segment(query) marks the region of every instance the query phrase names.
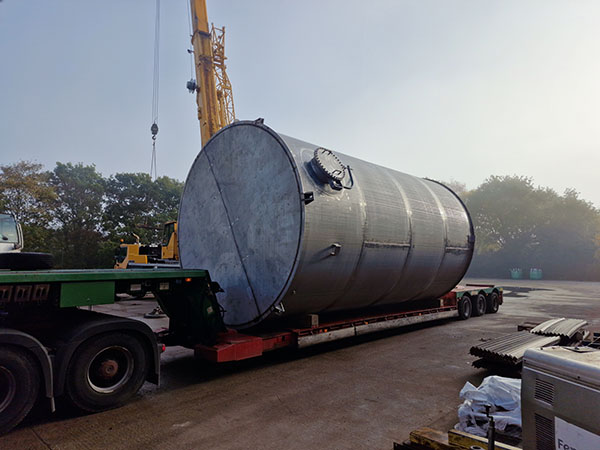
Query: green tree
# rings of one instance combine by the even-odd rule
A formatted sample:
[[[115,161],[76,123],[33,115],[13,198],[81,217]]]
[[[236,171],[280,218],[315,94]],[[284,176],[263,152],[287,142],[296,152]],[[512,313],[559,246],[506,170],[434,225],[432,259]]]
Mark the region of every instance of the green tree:
[[[518,176],[492,176],[476,189],[465,195],[465,201],[473,219],[476,235],[475,255],[468,274],[478,276],[505,277],[511,267],[521,267],[526,274],[529,268],[542,268],[546,278],[565,279],[591,279],[598,276],[598,237],[600,233],[600,214],[591,204],[580,199],[575,191],[568,189],[562,197],[550,188],[535,187],[531,178]]]
[[[597,279],[600,274],[600,261],[597,256],[599,248],[597,238],[600,233],[600,214],[591,203],[581,199],[575,190],[567,189],[563,195],[554,199],[554,204],[546,224],[539,229],[537,237],[539,244],[529,256],[529,266],[543,267],[546,274],[552,278],[582,279],[586,280]]]
[[[59,229],[60,242],[55,249],[55,257],[61,267],[74,268],[82,268],[105,267],[111,263],[101,250],[105,239],[101,229],[101,223],[105,181],[93,165],[85,166],[80,163],[74,165],[70,163],[65,164],[58,162],[51,175],[50,180],[57,193],[58,198],[53,209],[53,214]]]
[[[0,166],[0,211],[13,212],[23,226],[26,248],[31,251],[46,251],[54,254],[57,267],[70,268],[112,267],[114,251],[121,237],[133,241],[132,233],[139,234],[143,243],[158,243],[162,237],[160,229],[165,221],[177,219],[178,204],[183,190],[183,182],[167,177],[161,177],[153,182],[148,174],[120,173],[106,179],[91,165],[58,162],[52,172],[43,171],[41,164],[21,161],[15,164]]]
[[[473,219],[477,240],[477,249],[484,253],[505,250],[513,251],[525,245],[531,245],[535,239],[535,232],[540,223],[538,203],[540,197],[530,178],[517,176],[491,176],[475,190],[469,193],[465,200]]]
[[[161,238],[160,228],[165,221],[176,220],[179,201],[183,188],[183,183],[168,177],[161,177],[154,181],[146,173],[118,173],[108,179],[106,189],[106,205],[104,215],[104,226],[112,240],[124,239],[129,242],[133,242],[133,233],[138,234],[142,243],[159,243]]]
[[[13,164],[0,166],[0,211],[13,213],[22,226],[24,235],[25,249],[29,251],[49,251],[52,246],[52,242],[54,238],[54,231],[52,227],[52,208],[57,198],[57,193],[50,181],[50,173],[43,170],[42,165],[27,161],[20,161]]]
[[[155,223],[162,224],[167,221],[177,220],[180,200],[183,192],[184,183],[178,180],[164,176],[156,179],[154,183],[154,209],[153,214]]]
[[[101,222],[102,206],[105,187],[105,182],[101,175],[96,171],[95,166],[85,166],[81,163],[75,164],[69,163],[65,164],[58,162],[51,175],[50,180],[57,193],[59,199],[54,210],[54,216],[63,227],[70,227],[76,229],[84,229],[94,231],[99,231]]]

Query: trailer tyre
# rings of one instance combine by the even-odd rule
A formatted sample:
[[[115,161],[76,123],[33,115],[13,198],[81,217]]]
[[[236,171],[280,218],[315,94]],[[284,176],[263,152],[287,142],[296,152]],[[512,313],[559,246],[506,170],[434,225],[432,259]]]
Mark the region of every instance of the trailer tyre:
[[[467,295],[463,295],[459,301],[458,306],[458,311],[460,320],[466,320],[471,317],[472,309],[472,305],[471,298]]]
[[[500,304],[499,303],[499,296],[497,292],[493,292],[488,296],[487,301],[487,313],[494,313],[498,312]]]
[[[40,378],[36,363],[30,355],[24,351],[17,348],[8,347],[0,349],[0,435],[6,433],[19,423],[29,412],[37,399],[40,383]]]
[[[98,412],[116,407],[126,402],[135,395],[145,380],[149,367],[149,360],[142,344],[138,338],[129,334],[116,332],[93,337],[81,345],[76,351],[69,365],[67,376],[66,392],[71,402],[77,407],[88,412]]]
[[[486,297],[482,294],[478,294],[475,298],[474,302],[473,307],[472,315],[475,317],[484,315],[486,311],[487,305]]]

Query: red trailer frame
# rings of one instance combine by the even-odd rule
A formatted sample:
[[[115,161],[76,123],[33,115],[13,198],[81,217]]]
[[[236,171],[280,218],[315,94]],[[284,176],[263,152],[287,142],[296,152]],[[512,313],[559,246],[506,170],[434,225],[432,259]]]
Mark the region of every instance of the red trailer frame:
[[[355,317],[348,319],[320,323],[312,326],[296,328],[287,328],[281,331],[252,334],[245,334],[231,329],[218,334],[216,343],[210,346],[199,344],[194,347],[196,357],[216,363],[238,361],[260,356],[266,352],[286,347],[302,348],[326,342],[425,322],[455,318],[459,318],[459,308],[462,302],[469,301],[481,294],[489,298],[494,292],[498,299],[498,304],[503,304],[502,288],[493,285],[475,284],[467,284],[465,287],[458,286],[440,298],[438,307],[418,310],[400,310],[383,314]]]

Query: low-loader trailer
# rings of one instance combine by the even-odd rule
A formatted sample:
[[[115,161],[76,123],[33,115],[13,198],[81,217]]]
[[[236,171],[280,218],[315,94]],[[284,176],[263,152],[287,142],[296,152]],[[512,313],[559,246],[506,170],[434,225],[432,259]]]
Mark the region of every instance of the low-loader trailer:
[[[453,318],[467,319],[472,315],[496,312],[502,301],[502,289],[491,285],[471,285],[455,289],[438,299],[433,299],[427,308],[362,312],[342,317],[320,317],[313,315],[298,318],[296,322],[272,321],[261,328],[242,332],[225,328],[216,294],[220,289],[217,283],[212,282],[207,271],[178,269],[134,269],[126,270],[63,270],[20,272],[0,272],[0,434],[9,431],[26,416],[38,398],[45,398],[51,410],[55,409],[54,398],[63,396],[83,411],[96,412],[119,406],[133,397],[145,381],[159,384],[160,354],[168,344],[194,349],[196,356],[216,363],[241,360],[259,356],[268,351],[284,347],[304,347],[328,341],[429,321]],[[152,330],[143,322],[93,311],[94,306],[114,303],[118,298],[117,294],[132,294],[138,291],[151,292],[169,317],[169,329]]]

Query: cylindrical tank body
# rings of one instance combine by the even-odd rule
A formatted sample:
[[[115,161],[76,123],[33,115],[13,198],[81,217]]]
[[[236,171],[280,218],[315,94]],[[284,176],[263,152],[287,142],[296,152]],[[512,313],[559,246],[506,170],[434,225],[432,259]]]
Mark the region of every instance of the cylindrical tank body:
[[[347,310],[438,297],[451,290],[466,272],[473,253],[474,234],[470,217],[463,203],[450,189],[436,182],[395,171],[279,134],[259,122],[235,122],[221,130],[207,143],[194,162],[187,177],[180,207],[178,231],[182,268],[206,268],[225,291],[218,298],[226,312],[225,321],[229,327],[244,328],[257,324],[273,313],[288,315]]]

